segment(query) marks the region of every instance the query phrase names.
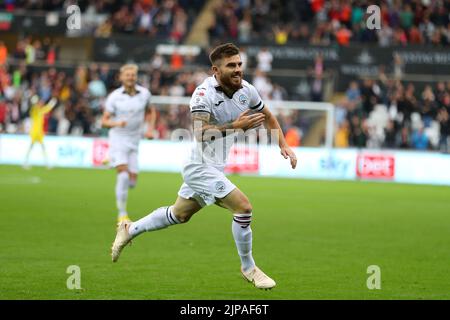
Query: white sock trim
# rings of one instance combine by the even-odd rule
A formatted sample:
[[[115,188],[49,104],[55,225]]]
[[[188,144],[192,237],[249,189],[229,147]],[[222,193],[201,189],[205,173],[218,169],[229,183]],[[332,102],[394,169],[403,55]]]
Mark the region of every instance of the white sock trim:
[[[235,214],[233,214],[233,221],[237,223],[243,228],[245,228],[249,226],[252,220],[252,213],[241,214],[237,213]]]

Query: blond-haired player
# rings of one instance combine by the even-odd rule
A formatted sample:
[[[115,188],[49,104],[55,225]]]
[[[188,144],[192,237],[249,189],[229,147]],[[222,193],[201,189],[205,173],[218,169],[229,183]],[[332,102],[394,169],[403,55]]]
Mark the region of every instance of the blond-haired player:
[[[110,128],[109,133],[109,157],[110,165],[116,169],[117,175],[115,191],[116,195],[116,203],[118,211],[118,221],[129,221],[127,210],[128,189],[136,186],[138,171],[138,149],[142,131],[146,121],[148,125],[145,134],[145,138],[152,138],[154,123],[154,110],[149,107],[151,95],[149,90],[137,84],[138,68],[136,64],[126,64],[120,68],[120,80],[123,85],[110,93],[106,99],[104,111],[102,118],[102,127]]]

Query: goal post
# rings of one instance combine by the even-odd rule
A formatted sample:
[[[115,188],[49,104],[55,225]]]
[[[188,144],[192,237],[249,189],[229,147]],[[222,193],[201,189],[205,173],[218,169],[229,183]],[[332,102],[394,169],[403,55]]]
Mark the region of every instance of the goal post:
[[[326,112],[326,127],[324,147],[328,148],[332,148],[333,144],[335,120],[334,121],[335,108],[333,104],[326,102],[295,101],[266,100],[265,99],[265,104],[272,110],[275,115],[282,110],[304,110]],[[191,98],[189,97],[167,96],[152,96],[151,103],[157,105],[189,105]]]

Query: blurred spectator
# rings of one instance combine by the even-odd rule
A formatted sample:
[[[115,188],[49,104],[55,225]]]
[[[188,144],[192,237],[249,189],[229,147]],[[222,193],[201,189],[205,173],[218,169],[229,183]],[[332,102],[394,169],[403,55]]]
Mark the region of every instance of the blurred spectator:
[[[113,76],[110,70],[110,68],[108,64],[107,63],[103,63],[100,67],[99,75],[100,79],[104,84],[107,90],[110,90],[113,86]]]
[[[343,122],[338,125],[338,128],[335,135],[335,147],[340,148],[345,148],[349,147],[349,134],[350,134],[348,121],[344,120]]]
[[[175,49],[171,57],[171,69],[175,71],[176,70],[183,68],[184,64],[183,60],[183,56],[180,54],[179,53],[177,49]]]
[[[90,82],[88,84],[88,92],[89,94],[93,99],[90,104],[90,106],[94,112],[94,114],[98,114],[101,112],[100,107],[102,99],[102,98],[106,97],[107,93],[107,90],[104,82],[102,81],[97,73],[94,73],[92,77]]]
[[[273,56],[271,52],[269,51],[267,47],[265,47],[261,49],[261,50],[257,55],[256,60],[257,58],[257,67],[260,71],[265,72],[270,72],[272,69]]]
[[[378,45],[381,47],[388,47],[392,44],[393,36],[394,32],[393,32],[391,27],[388,26],[390,25],[388,25],[384,26],[379,30],[377,30],[378,40]]]
[[[257,89],[263,100],[269,100],[273,87],[270,81],[264,73],[258,69],[256,69],[254,75],[253,80],[252,82],[256,89]]]
[[[408,30],[411,28],[414,22],[414,14],[412,11],[411,5],[409,4],[405,4],[399,15],[400,15],[400,25],[403,29]]]
[[[366,147],[367,139],[368,138],[367,133],[367,127],[365,121],[366,120],[361,120],[357,115],[353,115],[350,120],[350,127],[349,142],[350,146],[359,147],[357,148],[362,148]]]
[[[362,108],[365,113],[365,114],[369,114],[373,109],[376,103],[377,103],[378,95],[377,95],[379,88],[372,79],[365,79],[362,86],[361,90],[362,104]]]
[[[238,38],[239,42],[244,43],[248,43],[251,39],[252,27],[252,23],[251,14],[249,10],[244,11],[243,19],[239,22],[238,27]]]
[[[427,16],[425,16],[422,23],[419,25],[419,29],[424,36],[425,39],[427,43],[431,42],[432,37],[435,30],[435,26],[434,25],[429,19]]]
[[[287,43],[289,36],[289,28],[285,26],[274,26],[273,29],[273,31],[275,39],[275,43],[278,45],[284,45]]]
[[[420,44],[424,43],[424,40],[422,35],[420,31],[417,26],[412,26],[410,30],[409,31],[409,42],[412,44]]]
[[[242,63],[241,69],[245,72],[248,66],[248,58],[247,51],[245,47],[241,47],[240,50],[240,56]]]
[[[389,120],[385,129],[384,130],[384,142],[383,147],[386,148],[392,149],[396,148],[397,140],[397,132],[396,130],[394,121],[390,120]]]
[[[357,81],[351,81],[349,87],[346,92],[346,96],[349,102],[354,103],[359,103],[361,100],[361,93]]]
[[[449,110],[445,108],[441,108],[438,112],[437,120],[438,120],[440,128],[439,150],[445,153],[449,153],[450,151],[450,144],[449,146],[450,140],[450,123]]]
[[[29,38],[25,40],[25,62],[26,60],[27,64],[31,64],[35,62],[36,58],[36,50],[34,46],[32,45],[31,40],[30,38]]]
[[[335,36],[338,44],[342,46],[348,46],[350,42],[350,40],[352,36],[352,32],[343,25],[342,24],[336,32],[335,31]]]
[[[8,111],[6,102],[4,98],[0,95],[0,132],[2,132],[6,130],[7,116]]]
[[[315,75],[312,80],[310,97],[311,101],[315,102],[319,102],[323,101],[323,81],[322,76],[319,76]]]
[[[428,137],[425,135],[423,127],[420,127],[419,129],[413,132],[411,139],[411,143],[413,148],[419,150],[425,150],[428,148],[429,142]]]
[[[155,54],[151,60],[150,64],[152,69],[154,70],[158,70],[164,67],[165,65],[165,61],[162,55],[161,54],[155,53]]]
[[[275,83],[274,85],[273,83],[273,89],[271,95],[271,99],[277,101],[285,101],[289,99],[288,94],[286,90],[280,85]]]
[[[151,2],[150,2],[141,1],[136,3],[134,10],[134,14],[136,15],[137,24],[137,28],[138,32],[143,33],[149,33],[152,31],[154,22],[153,21],[155,15],[157,11],[152,6]]]
[[[404,72],[404,64],[403,60],[399,54],[394,54],[393,67],[394,78],[401,80],[403,78]]]
[[[296,126],[291,126],[287,131],[285,135],[285,137],[287,144],[291,147],[299,147],[301,144],[301,136],[299,128],[295,127]]]
[[[0,66],[6,65],[4,64],[6,63],[8,56],[8,50],[3,41],[0,41]]]
[[[113,29],[113,25],[111,17],[109,17],[96,28],[94,33],[96,37],[107,38],[111,36]]]

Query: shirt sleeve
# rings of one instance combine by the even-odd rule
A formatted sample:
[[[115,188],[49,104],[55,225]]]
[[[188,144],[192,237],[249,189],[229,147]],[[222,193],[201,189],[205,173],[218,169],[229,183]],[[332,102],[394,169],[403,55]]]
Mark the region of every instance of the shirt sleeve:
[[[114,102],[113,101],[113,94],[109,94],[105,102],[105,111],[106,111],[112,114],[115,114]]]
[[[42,109],[42,113],[45,114],[50,113],[53,108],[53,106],[49,104],[48,104]]]
[[[192,113],[199,112],[206,112],[211,113],[211,104],[208,98],[206,88],[200,87],[198,87],[194,92],[191,98],[190,103],[190,109]]]
[[[42,109],[43,114],[47,114],[47,113],[51,112],[51,111],[56,105],[56,99],[52,98],[48,104],[44,106],[43,111]]]
[[[150,107],[151,99],[152,95],[150,91],[151,90],[147,90],[147,97],[146,101],[145,110],[148,110]]]
[[[264,108],[264,104],[258,92],[254,86],[253,85],[249,85],[250,95],[250,103],[249,108],[252,110],[256,111],[260,111]]]

